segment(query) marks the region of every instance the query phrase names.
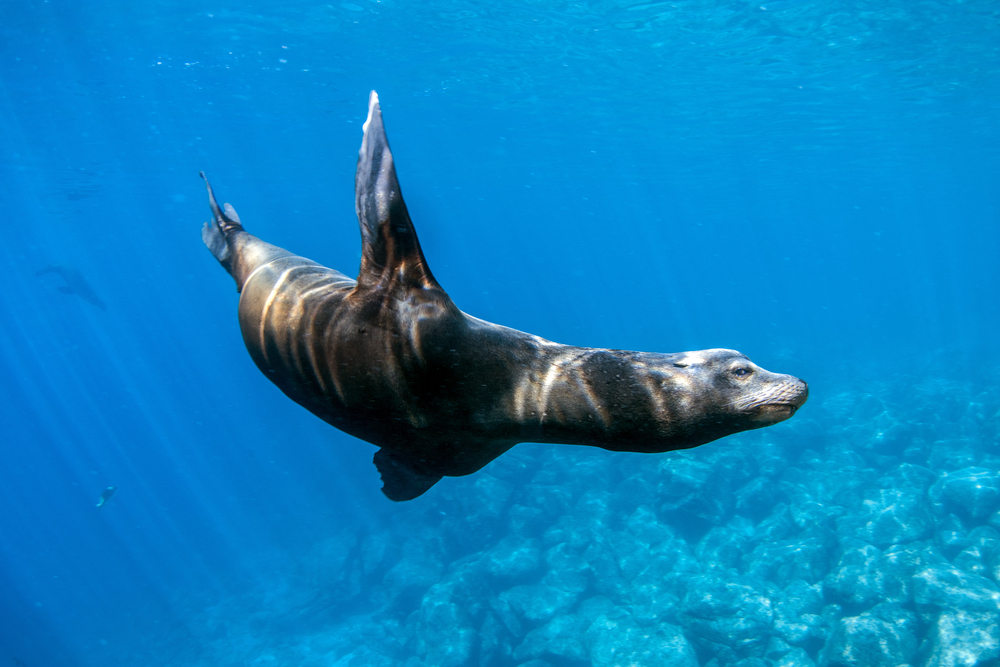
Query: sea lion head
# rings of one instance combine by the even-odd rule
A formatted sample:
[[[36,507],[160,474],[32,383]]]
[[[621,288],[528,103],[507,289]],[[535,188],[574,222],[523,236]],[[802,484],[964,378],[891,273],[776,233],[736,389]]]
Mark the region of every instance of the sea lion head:
[[[770,372],[756,365],[740,352],[727,349],[709,349],[679,354],[673,365],[699,395],[698,408],[706,415],[714,414],[716,418],[739,423],[742,430],[767,426],[790,418],[807,399],[808,387],[805,382],[791,375]]]

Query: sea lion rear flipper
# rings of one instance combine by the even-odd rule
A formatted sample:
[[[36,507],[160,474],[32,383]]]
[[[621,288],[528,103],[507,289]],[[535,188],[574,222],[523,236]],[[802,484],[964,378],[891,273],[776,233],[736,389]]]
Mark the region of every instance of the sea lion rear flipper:
[[[206,185],[210,205],[213,215],[213,221],[204,223],[202,230],[202,238],[205,245],[216,258],[228,271],[232,272],[231,255],[227,239],[230,233],[243,230],[239,217],[234,208],[227,203],[220,207],[214,193],[212,186],[203,172],[199,172]]]
[[[356,210],[360,224],[363,242],[361,267],[358,278],[359,288],[374,288],[397,276],[407,285],[419,285],[426,288],[440,288],[430,271],[421,250],[415,230],[402,197],[392,155],[385,132],[377,93],[373,90],[370,95],[368,116],[363,128],[363,138],[356,171]]]
[[[373,461],[383,481],[382,491],[390,499],[396,501],[410,500],[421,495],[441,479],[441,475],[427,475],[416,470],[398,457],[381,447],[374,455]]]

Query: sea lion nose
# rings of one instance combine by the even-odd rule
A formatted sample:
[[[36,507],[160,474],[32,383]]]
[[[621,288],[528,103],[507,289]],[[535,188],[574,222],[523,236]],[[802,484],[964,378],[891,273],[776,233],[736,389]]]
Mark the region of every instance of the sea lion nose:
[[[794,378],[800,389],[799,393],[797,397],[797,401],[798,407],[805,403],[808,397],[809,393],[809,389],[808,384],[804,381],[798,378]]]

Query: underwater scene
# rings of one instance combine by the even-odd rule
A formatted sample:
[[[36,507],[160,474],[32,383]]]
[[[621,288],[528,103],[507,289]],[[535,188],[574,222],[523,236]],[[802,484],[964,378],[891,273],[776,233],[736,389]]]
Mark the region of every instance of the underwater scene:
[[[0,424],[0,666],[175,666],[863,667],[1000,666],[1000,5],[992,0],[667,0],[515,0],[495,4],[452,0],[25,2],[0,5],[0,309]],[[250,289],[226,271],[258,277],[240,229],[269,242],[361,281],[353,297],[393,318],[353,313],[350,328],[252,320]],[[265,312],[303,310],[309,290],[292,293],[287,271],[259,298]],[[790,377],[781,398],[710,393],[771,377]],[[683,407],[685,437],[668,446],[644,429]],[[673,356],[582,350],[540,367],[548,342]],[[290,339],[282,358],[316,371],[304,380],[272,365],[281,335]],[[369,112],[369,91],[377,90],[391,157]],[[347,396],[356,402],[323,420],[312,413]],[[432,350],[446,360],[419,377],[428,360],[411,350]],[[200,171],[209,178],[221,208],[213,212]],[[717,356],[730,365],[696,378]],[[720,409],[745,410],[723,426]]]

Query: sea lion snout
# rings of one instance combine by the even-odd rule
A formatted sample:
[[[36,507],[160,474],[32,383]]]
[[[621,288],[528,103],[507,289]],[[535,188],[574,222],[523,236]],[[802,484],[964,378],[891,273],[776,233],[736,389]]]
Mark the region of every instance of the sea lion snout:
[[[808,397],[808,385],[800,379],[790,375],[776,374],[761,370],[764,376],[758,386],[754,387],[736,403],[739,409],[750,416],[751,420],[762,425],[770,425],[790,418],[804,404]]]

